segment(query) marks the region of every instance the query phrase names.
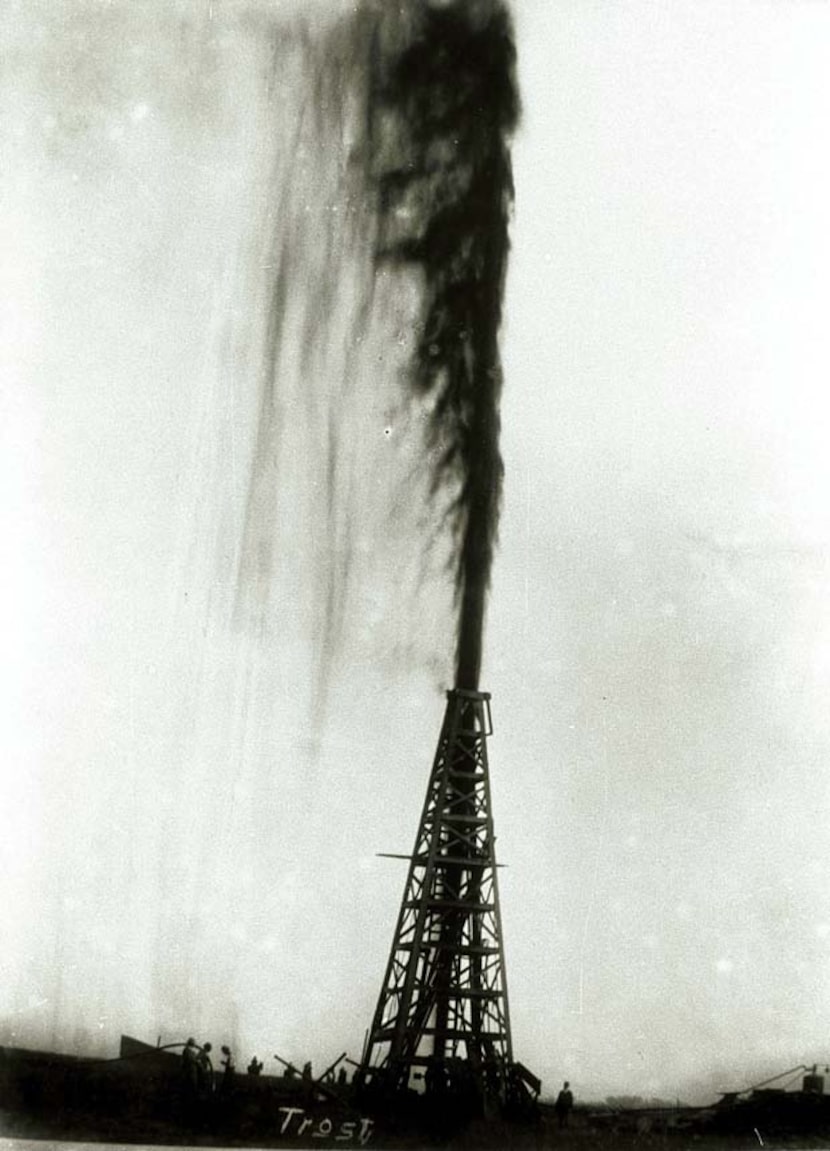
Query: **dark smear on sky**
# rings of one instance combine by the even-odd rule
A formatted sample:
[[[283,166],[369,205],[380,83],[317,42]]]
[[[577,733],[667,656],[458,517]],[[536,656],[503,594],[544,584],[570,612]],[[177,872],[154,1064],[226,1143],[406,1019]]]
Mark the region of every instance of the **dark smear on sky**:
[[[519,114],[512,21],[503,3],[461,0],[441,7],[417,6],[409,37],[390,50],[382,24],[374,57],[370,121],[373,178],[379,191],[378,262],[416,265],[422,271],[422,318],[411,369],[412,387],[432,397],[431,442],[434,493],[452,483],[458,487],[448,513],[456,542],[455,577],[459,609],[455,685],[475,689],[479,682],[484,614],[497,529],[503,471],[499,445],[499,403],[502,381],[498,341],[508,249],[508,225],[513,189],[508,141]]]
[[[368,48],[375,20],[367,8],[315,35],[301,20],[274,28],[269,97],[275,121],[296,116],[286,129],[274,124],[279,140],[265,227],[263,326],[255,442],[236,581],[235,619],[264,634],[283,552],[292,548],[289,529],[281,521],[278,498],[286,467],[296,467],[284,445],[285,422],[290,419],[305,426],[307,455],[299,464],[309,470],[309,483],[322,493],[322,506],[313,508],[320,546],[315,567],[315,711],[324,710],[333,655],[339,643],[351,557],[353,503],[344,452],[349,433],[342,414],[352,383],[361,370],[360,351],[371,319],[374,285],[371,260],[374,214],[364,195],[362,127],[366,118],[354,108],[365,108]],[[292,93],[296,101],[287,114],[279,93],[289,56],[301,62]]]
[[[424,458],[437,534],[452,538],[457,620],[455,684],[474,689],[479,683],[484,615],[499,512],[503,470],[499,449],[499,402],[502,380],[498,345],[513,190],[508,140],[519,116],[512,23],[502,0],[463,0],[439,5],[420,0],[395,5],[369,0],[319,39],[300,36],[304,95],[297,122],[287,132],[271,186],[257,430],[237,578],[236,616],[262,633],[290,524],[279,510],[285,419],[304,420],[309,429],[307,467],[317,472],[320,493],[326,493],[314,577],[319,593],[315,617],[315,710],[322,716],[345,614],[358,508],[348,480],[361,450],[346,413],[358,377],[391,370],[367,359],[366,340],[377,307],[376,288],[382,277],[419,282],[405,392],[427,415]],[[432,547],[428,529],[411,543],[413,556]],[[283,41],[275,49],[275,68],[282,62],[286,49]]]

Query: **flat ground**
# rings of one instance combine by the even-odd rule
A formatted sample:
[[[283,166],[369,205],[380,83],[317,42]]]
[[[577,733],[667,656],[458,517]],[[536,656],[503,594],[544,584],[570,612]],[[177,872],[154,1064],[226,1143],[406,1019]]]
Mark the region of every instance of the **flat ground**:
[[[805,1151],[809,1149],[830,1148],[830,1130],[818,1133],[784,1134],[761,1130],[728,1135],[689,1129],[670,1128],[664,1123],[645,1117],[639,1123],[626,1120],[623,1124],[598,1126],[577,1115],[566,1129],[561,1129],[555,1121],[545,1116],[536,1127],[523,1129],[502,1125],[476,1124],[449,1145],[452,1151],[485,1151],[490,1148],[502,1148],[506,1151],[585,1151],[592,1148],[625,1151],[629,1149],[663,1149],[670,1151],[779,1151]]]

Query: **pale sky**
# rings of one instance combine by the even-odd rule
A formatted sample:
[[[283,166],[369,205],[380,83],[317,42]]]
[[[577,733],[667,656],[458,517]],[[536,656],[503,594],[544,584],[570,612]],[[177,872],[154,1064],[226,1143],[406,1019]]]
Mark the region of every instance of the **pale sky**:
[[[0,1041],[114,1051],[120,1031],[172,1041],[187,1033],[319,1065],[346,1049],[357,1058],[382,979],[405,874],[376,851],[408,851],[416,831],[452,658],[449,600],[438,547],[418,592],[422,542],[431,527],[417,468],[419,415],[402,409],[397,374],[410,344],[411,284],[384,281],[358,348],[344,338],[359,306],[360,222],[340,225],[344,186],[335,131],[317,126],[288,154],[303,106],[308,44],[287,36],[298,6],[281,4],[276,37],[264,3],[101,4],[97,2],[8,5],[0,34],[8,66],[0,93],[2,172],[3,763],[0,814],[4,931]],[[505,502],[481,685],[493,693],[492,773],[514,1050],[552,1089],[567,1076],[581,1098],[621,1092],[704,1099],[798,1063],[830,1058],[828,849],[830,457],[825,445],[830,235],[827,219],[830,8],[824,3],[519,1],[516,13],[524,119],[514,145],[516,204],[504,340]],[[262,394],[263,302],[274,266],[297,268],[271,439],[274,540],[268,585],[238,600],[233,584]],[[297,364],[290,337],[319,319],[320,283],[334,284],[336,303],[311,364]],[[334,501],[318,480],[323,464],[337,477]],[[335,652],[321,673],[320,644]]]

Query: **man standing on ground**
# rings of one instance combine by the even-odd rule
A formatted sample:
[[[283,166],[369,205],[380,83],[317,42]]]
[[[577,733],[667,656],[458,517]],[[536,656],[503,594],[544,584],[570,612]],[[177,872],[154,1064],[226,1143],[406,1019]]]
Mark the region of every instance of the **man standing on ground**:
[[[569,1082],[566,1081],[556,1100],[555,1106],[555,1110],[560,1128],[567,1127],[569,1122],[569,1115],[573,1105],[573,1095],[569,1086]]]

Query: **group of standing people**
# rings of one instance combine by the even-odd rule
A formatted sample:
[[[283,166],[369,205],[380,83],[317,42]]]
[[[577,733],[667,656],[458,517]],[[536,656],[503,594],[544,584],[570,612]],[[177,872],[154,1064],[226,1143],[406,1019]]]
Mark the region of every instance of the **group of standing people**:
[[[185,1089],[192,1098],[205,1098],[213,1092],[213,1067],[210,1053],[213,1046],[209,1043],[199,1046],[191,1036],[185,1044],[182,1054],[182,1076]]]
[[[182,1077],[185,1090],[191,1099],[207,1099],[215,1090],[214,1070],[211,1056],[212,1046],[208,1041],[200,1047],[191,1036],[184,1046],[182,1054]],[[224,1057],[221,1062],[223,1071],[222,1082],[222,1089],[229,1089],[235,1070],[232,1055],[229,1047],[223,1046],[221,1050]]]

